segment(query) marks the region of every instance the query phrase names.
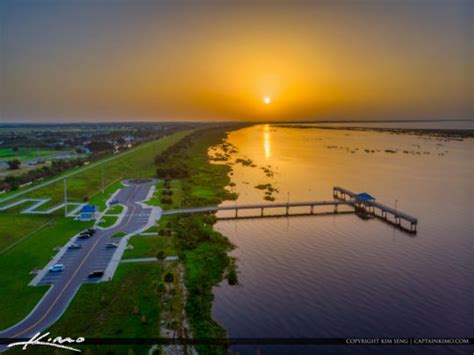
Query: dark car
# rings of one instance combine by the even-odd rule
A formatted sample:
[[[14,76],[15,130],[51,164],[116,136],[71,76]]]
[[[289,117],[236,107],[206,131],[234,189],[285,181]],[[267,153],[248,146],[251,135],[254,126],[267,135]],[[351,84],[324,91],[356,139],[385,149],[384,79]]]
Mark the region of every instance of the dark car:
[[[102,277],[104,275],[104,271],[94,271],[90,273],[89,272],[88,278],[95,278]]]
[[[90,228],[80,233],[79,238],[80,239],[87,239],[95,235],[96,231],[95,229]]]
[[[93,236],[96,232],[96,230],[91,228],[89,228],[84,231],[79,234],[81,235],[88,235]]]

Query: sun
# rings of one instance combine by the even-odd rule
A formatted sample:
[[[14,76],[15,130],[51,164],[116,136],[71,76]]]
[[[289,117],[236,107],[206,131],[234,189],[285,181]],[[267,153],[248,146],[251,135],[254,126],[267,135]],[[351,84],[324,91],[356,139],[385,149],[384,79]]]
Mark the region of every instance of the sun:
[[[267,105],[271,103],[271,98],[269,96],[265,96],[263,99],[263,102]]]

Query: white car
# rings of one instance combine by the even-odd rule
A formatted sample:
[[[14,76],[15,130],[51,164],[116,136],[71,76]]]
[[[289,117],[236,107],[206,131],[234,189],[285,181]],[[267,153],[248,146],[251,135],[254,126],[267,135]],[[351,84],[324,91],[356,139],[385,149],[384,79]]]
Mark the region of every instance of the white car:
[[[53,266],[49,268],[49,272],[61,272],[63,271],[65,267],[64,268],[64,264],[57,264],[53,265]]]

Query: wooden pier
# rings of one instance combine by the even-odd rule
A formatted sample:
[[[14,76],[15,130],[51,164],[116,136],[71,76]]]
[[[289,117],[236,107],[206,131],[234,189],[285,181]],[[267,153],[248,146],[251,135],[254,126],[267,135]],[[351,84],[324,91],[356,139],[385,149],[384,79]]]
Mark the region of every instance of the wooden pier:
[[[393,216],[394,223],[401,228],[406,229],[402,224],[402,220],[408,222],[409,226],[408,230],[413,233],[416,233],[417,229],[418,219],[400,211],[377,202],[364,199],[359,197],[359,195],[344,188],[340,187],[333,187],[333,193],[334,197],[339,200],[352,203],[355,208],[360,208],[364,210],[364,212],[369,213],[377,217],[387,220],[389,215]]]
[[[418,220],[415,218],[397,210],[377,202],[363,199],[357,194],[341,187],[333,187],[334,200],[326,201],[311,201],[303,202],[281,203],[242,204],[189,208],[163,211],[163,215],[185,214],[204,213],[223,211],[235,211],[235,216],[232,218],[238,218],[240,210],[257,210],[261,213],[252,217],[264,217],[266,209],[273,209],[284,208],[286,213],[282,216],[290,216],[290,208],[301,207],[309,207],[309,211],[305,215],[311,215],[315,214],[315,208],[322,206],[334,206],[333,213],[338,213],[338,206],[347,206],[353,208],[353,212],[363,211],[364,213],[373,215],[399,227],[400,228],[411,233],[416,233]],[[406,228],[402,223],[403,220],[409,223],[409,228]],[[394,222],[391,222],[388,218],[389,215],[394,217]]]

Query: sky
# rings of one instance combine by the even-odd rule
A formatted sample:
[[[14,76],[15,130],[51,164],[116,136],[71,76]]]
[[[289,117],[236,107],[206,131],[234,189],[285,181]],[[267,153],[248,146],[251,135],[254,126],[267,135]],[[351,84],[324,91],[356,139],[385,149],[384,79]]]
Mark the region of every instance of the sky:
[[[461,0],[436,0],[258,1],[228,1],[22,0],[0,0],[0,122],[34,122],[190,120],[244,120],[249,121],[443,119],[472,119],[473,101],[472,21],[474,2]]]

